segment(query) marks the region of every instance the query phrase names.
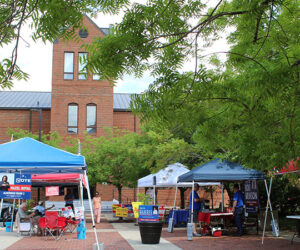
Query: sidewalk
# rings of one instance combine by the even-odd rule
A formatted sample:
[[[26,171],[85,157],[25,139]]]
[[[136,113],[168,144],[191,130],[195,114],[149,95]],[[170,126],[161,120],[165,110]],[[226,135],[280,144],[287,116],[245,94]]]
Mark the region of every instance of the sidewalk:
[[[167,228],[163,228],[160,244],[154,245],[145,245],[141,243],[139,228],[133,222],[127,221],[120,222],[109,213],[102,215],[101,224],[96,224],[96,229],[99,241],[104,243],[105,250],[110,250],[120,249],[124,250],[135,249],[143,249],[147,250],[158,249],[166,250],[191,249],[243,249],[267,249],[271,250],[280,249],[300,249],[300,238],[295,238],[295,242],[292,246],[290,242],[292,232],[279,232],[287,239],[270,237],[271,232],[268,232],[263,247],[261,244],[261,235],[248,235],[241,237],[224,236],[218,237],[204,236],[206,237],[194,237],[193,241],[187,241],[186,228],[175,228],[174,233],[168,233]],[[77,240],[76,232],[72,234],[67,232],[60,240],[56,241],[50,238],[46,241],[44,237],[37,236],[27,237],[17,237],[16,233],[6,233],[4,227],[0,231],[0,249],[17,250],[26,250],[45,249],[49,250],[68,249],[92,250],[95,242],[95,238],[92,226],[88,218],[86,240]]]

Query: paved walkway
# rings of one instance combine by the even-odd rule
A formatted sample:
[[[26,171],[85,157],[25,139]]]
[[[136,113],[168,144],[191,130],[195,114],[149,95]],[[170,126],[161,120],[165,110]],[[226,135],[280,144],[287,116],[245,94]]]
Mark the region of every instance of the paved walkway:
[[[266,237],[264,246],[261,245],[261,236],[253,235],[238,237],[224,236],[216,238],[210,236],[194,238],[193,241],[187,241],[186,234],[186,230],[182,228],[175,228],[174,233],[168,233],[167,228],[163,228],[162,236],[159,244],[155,245],[142,245],[140,237],[139,228],[132,222],[125,221],[120,222],[109,214],[104,214],[100,224],[95,225],[99,241],[103,242],[106,250],[125,249],[143,249],[147,250],[158,249],[166,250],[191,249],[243,249],[268,249],[272,250],[279,249],[300,249],[300,238],[297,238],[293,246],[290,242],[291,236],[291,232],[281,232],[281,236],[285,237],[290,241],[280,238]],[[67,233],[58,241],[51,239],[46,241],[44,237],[17,237],[16,233],[6,233],[3,228],[0,231],[0,249],[17,250],[26,250],[45,249],[49,250],[68,249],[80,250],[87,249],[93,249],[93,245],[95,241],[92,225],[88,221],[86,240],[77,240],[76,233]]]

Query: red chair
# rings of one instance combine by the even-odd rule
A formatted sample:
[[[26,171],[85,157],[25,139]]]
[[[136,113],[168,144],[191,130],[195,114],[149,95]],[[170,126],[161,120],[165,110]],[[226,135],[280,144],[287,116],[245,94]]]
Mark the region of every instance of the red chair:
[[[45,235],[48,233],[50,235],[56,240],[60,239],[54,235],[55,232],[59,232],[58,219],[58,212],[46,211],[45,214]],[[46,240],[48,240],[49,236],[47,235]]]
[[[76,230],[77,226],[78,225],[80,221],[75,221],[71,219],[66,219],[67,229],[72,233]]]
[[[67,219],[64,217],[58,217],[58,224],[59,232],[58,239],[60,239],[63,235],[67,228]]]

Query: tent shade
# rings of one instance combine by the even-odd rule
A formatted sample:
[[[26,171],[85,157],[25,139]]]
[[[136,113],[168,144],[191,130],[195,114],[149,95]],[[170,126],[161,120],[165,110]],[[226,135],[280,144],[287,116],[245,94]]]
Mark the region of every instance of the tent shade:
[[[77,173],[73,174],[35,174],[31,176],[32,182],[54,182],[59,183],[59,182],[63,183],[66,182],[79,183],[81,178],[82,178],[80,174],[76,174]]]
[[[257,179],[264,179],[264,173],[253,169],[247,169],[236,163],[232,163],[227,161],[223,161],[216,159],[197,167],[186,173],[178,177],[178,182],[191,182],[193,181],[198,182],[221,181],[237,181]]]
[[[292,160],[287,163],[286,164],[286,165],[279,170],[275,167],[275,175],[281,175],[291,173],[300,173],[300,167],[298,162],[300,161],[300,156],[298,159],[294,161]]]
[[[159,171],[157,173],[148,175],[138,180],[138,187],[152,187],[153,185],[153,177],[156,176],[156,187],[191,187],[191,183],[177,183],[178,176],[179,176],[185,173],[189,172],[189,170],[187,167],[180,163],[174,163]],[[200,183],[198,184],[202,186],[213,185],[218,185],[221,183],[217,182],[212,182],[214,183]]]
[[[84,171],[82,169],[85,165],[85,159],[83,156],[77,155],[58,149],[35,140],[27,137],[11,142],[0,145],[0,173],[7,172],[12,172],[12,173],[17,171],[25,174],[27,173],[32,174],[55,173],[81,173]]]

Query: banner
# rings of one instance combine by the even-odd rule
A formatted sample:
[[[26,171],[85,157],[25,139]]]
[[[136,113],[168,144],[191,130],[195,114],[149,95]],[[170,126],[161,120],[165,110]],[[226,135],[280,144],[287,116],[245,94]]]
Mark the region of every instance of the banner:
[[[84,220],[84,207],[75,207],[74,211],[75,209],[75,219],[78,220]]]
[[[128,217],[128,208],[116,208],[116,217]]]
[[[139,206],[144,204],[142,203],[144,202],[132,202],[133,210],[134,214],[134,218],[138,218],[139,216]]]
[[[45,194],[45,196],[58,196],[59,194],[59,186],[49,186],[51,187],[46,187]]]
[[[148,205],[140,205],[139,208],[139,221],[144,222],[158,222],[159,220],[159,211],[158,206]]]
[[[31,197],[31,175],[29,174],[0,174],[0,199],[30,199]]]
[[[246,212],[249,213],[257,213],[258,211],[259,204],[258,195],[258,189],[256,180],[247,180],[249,181],[245,181],[244,185],[245,193],[244,199],[246,207]]]

